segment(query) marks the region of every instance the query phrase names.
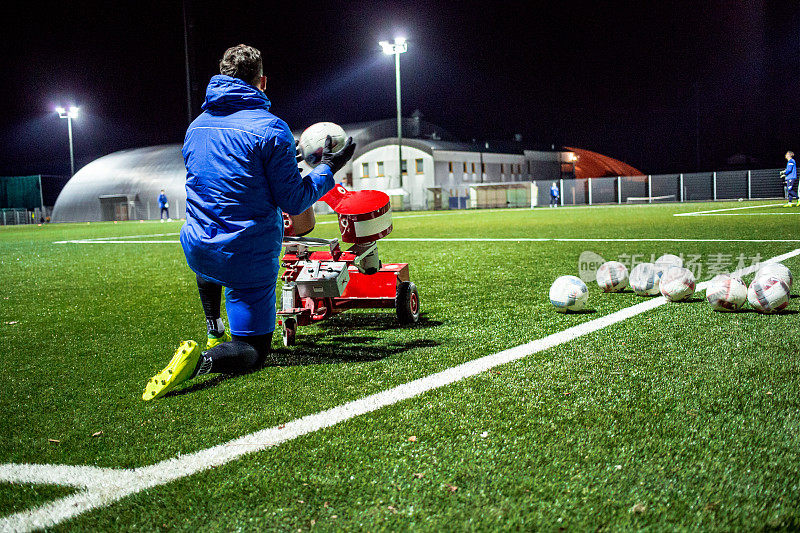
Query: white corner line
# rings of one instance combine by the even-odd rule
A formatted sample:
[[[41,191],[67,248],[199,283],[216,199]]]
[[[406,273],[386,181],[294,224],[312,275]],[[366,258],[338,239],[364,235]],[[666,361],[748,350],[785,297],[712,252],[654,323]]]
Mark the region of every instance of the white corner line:
[[[448,238],[395,238],[387,237],[380,242],[499,242],[703,242],[726,243],[730,242],[741,243],[795,243],[800,242],[800,239],[726,239],[704,238],[543,238]]]
[[[758,212],[760,213],[703,213],[687,215],[672,215],[675,216],[692,216],[701,217],[724,216],[751,216],[749,217],[758,216],[795,216],[800,215],[800,212],[772,212],[764,213]]]
[[[761,208],[768,207],[779,207],[780,205],[776,203],[772,203],[770,204],[765,204],[755,205],[736,207],[707,210],[684,213],[676,213],[672,215],[675,217],[699,216],[703,215],[712,214],[730,211],[744,210]],[[769,213],[772,214],[782,214],[780,213]]]
[[[0,481],[26,483],[63,484],[87,488],[77,493],[0,519],[0,531],[29,531],[50,527],[90,510],[109,505],[129,495],[227,463],[248,454],[260,451],[348,420],[479,374],[491,369],[576,339],[661,306],[668,302],[664,297],[656,297],[519,346],[463,363],[439,372],[339,406],[249,434],[216,446],[135,469],[115,469],[58,465],[29,465],[7,464],[0,465]],[[760,264],[737,270],[733,274],[743,276],[754,272],[764,264],[778,262],[800,255],[800,248],[774,257]],[[704,291],[709,281],[697,284],[697,291]]]
[[[434,238],[389,238],[381,239],[382,243],[401,242],[500,242],[512,243],[535,242],[664,242],[733,243],[799,243],[800,239],[726,239],[704,238],[551,238],[547,237],[537,238],[522,237],[514,238],[462,238],[458,237],[450,238],[446,237]],[[79,240],[54,241],[54,244],[179,244],[180,240],[145,240],[77,239]]]
[[[15,483],[60,485],[84,488],[98,488],[121,479],[130,480],[132,469],[105,468],[89,466],[42,464],[22,464],[8,463],[0,465],[0,481]]]

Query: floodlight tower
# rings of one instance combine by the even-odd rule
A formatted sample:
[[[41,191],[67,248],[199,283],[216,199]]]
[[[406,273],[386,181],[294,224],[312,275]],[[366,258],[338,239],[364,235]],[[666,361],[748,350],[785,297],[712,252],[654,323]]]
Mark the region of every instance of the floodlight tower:
[[[407,52],[407,43],[405,38],[401,37],[396,37],[393,44],[386,41],[379,42],[384,54],[395,56],[396,86],[397,122],[398,152],[399,185],[402,189],[403,178],[402,177],[402,127],[401,104],[400,60],[400,54]]]
[[[73,144],[72,123],[72,119],[77,118],[78,114],[79,108],[75,106],[71,106],[68,110],[63,107],[57,107],[56,111],[61,119],[67,119],[70,155],[71,172],[70,176],[74,175],[74,155]]]

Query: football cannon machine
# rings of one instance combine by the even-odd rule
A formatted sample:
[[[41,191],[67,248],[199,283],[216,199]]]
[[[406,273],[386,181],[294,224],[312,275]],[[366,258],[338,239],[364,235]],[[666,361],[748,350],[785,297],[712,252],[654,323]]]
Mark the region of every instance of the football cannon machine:
[[[350,309],[395,309],[399,324],[412,324],[418,321],[420,314],[420,299],[415,285],[411,282],[408,263],[382,263],[378,256],[377,241],[392,232],[391,210],[389,197],[381,191],[360,191],[350,192],[338,185],[322,199],[337,213],[342,242],[351,245],[346,249],[342,249],[339,239],[325,239],[302,236],[311,229],[297,227],[302,223],[285,216],[285,226],[282,285],[278,323],[282,328],[282,336],[285,347],[295,344],[298,327],[313,324]],[[313,230],[313,210],[310,226]]]

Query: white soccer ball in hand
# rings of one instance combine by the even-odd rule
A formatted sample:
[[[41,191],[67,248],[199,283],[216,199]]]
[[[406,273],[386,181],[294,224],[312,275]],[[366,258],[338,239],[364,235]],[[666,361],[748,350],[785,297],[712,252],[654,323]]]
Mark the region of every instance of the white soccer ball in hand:
[[[346,133],[341,126],[331,122],[320,122],[310,126],[302,132],[299,141],[299,149],[303,158],[310,166],[315,167],[321,162],[322,154],[327,135],[330,135],[332,139],[332,151],[335,152],[342,148],[346,142]]]
[[[655,266],[659,276],[672,267],[683,267],[683,262],[682,258],[673,254],[665,254],[658,258],[655,262]]]
[[[602,264],[598,269],[596,275],[596,280],[599,287],[605,292],[619,292],[625,289],[628,285],[629,278],[626,266],[620,262],[616,261],[609,261]]]
[[[770,276],[774,276],[781,280],[791,289],[793,285],[793,276],[789,268],[781,263],[769,263],[759,269],[755,277]]]
[[[637,295],[644,296],[650,296],[659,294],[659,280],[660,276],[654,264],[650,263],[642,263],[635,266],[631,272],[629,282],[631,287]]]
[[[747,287],[740,278],[725,274],[715,276],[710,282],[706,290],[706,298],[713,310],[723,312],[730,312],[739,310],[744,304],[747,299]]]
[[[585,283],[579,277],[568,275],[557,278],[552,285],[549,292],[549,297],[551,304],[555,307],[558,312],[577,311],[582,310],[586,305],[588,298],[588,289]]]
[[[682,301],[688,299],[695,291],[695,278],[692,272],[688,269],[680,267],[671,267],[662,274],[659,284],[661,294],[670,301]]]
[[[780,312],[788,306],[789,302],[789,288],[786,283],[777,277],[770,275],[755,278],[748,289],[747,298],[751,306],[758,312],[768,314]]]

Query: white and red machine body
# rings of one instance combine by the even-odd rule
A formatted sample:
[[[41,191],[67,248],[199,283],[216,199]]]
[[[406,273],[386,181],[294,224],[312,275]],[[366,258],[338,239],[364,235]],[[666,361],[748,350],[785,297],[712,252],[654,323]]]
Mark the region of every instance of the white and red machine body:
[[[338,185],[322,199],[337,213],[343,242],[353,244],[346,250],[341,250],[338,239],[322,239],[292,236],[291,220],[287,219],[284,247],[281,302],[278,318],[283,330],[283,339],[286,346],[294,345],[297,326],[305,326],[325,319],[337,313],[356,308],[395,309],[400,323],[413,323],[418,320],[420,308],[417,290],[410,280],[408,263],[382,264],[378,257],[376,241],[392,232],[391,208],[388,195],[379,191],[363,191],[349,192]],[[323,248],[317,252],[311,248]]]

